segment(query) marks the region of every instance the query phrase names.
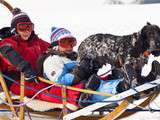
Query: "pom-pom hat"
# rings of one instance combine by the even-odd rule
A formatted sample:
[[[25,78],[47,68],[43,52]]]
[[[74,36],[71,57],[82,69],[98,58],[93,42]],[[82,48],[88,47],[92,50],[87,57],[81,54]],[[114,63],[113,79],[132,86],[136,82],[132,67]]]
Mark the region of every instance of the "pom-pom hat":
[[[11,30],[12,32],[16,31],[16,27],[18,23],[24,22],[28,22],[32,23],[28,15],[20,10],[19,8],[14,8],[12,11],[13,17],[11,23]]]
[[[51,40],[51,44],[54,46],[58,45],[58,43],[60,40],[67,39],[71,39],[75,41],[76,41],[76,38],[72,35],[70,31],[64,28],[62,28],[52,27],[51,31],[51,35],[50,40]]]

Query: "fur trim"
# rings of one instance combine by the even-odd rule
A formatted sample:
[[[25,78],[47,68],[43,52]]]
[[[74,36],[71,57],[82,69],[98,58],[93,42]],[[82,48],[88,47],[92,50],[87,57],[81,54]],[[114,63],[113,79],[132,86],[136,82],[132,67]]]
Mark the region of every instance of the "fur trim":
[[[26,97],[24,97],[24,102],[26,102],[31,101],[27,104],[25,105],[33,110],[38,111],[46,111],[57,108],[63,109],[63,104],[57,103],[53,103],[40,100],[36,99],[32,100],[30,98]],[[77,110],[78,108],[78,106],[76,106],[70,103],[67,103],[66,106],[67,108],[73,111]]]
[[[30,98],[26,97],[24,97],[24,102],[26,102],[31,101],[27,104],[25,105],[33,110],[38,111],[46,111],[57,108],[63,108],[63,104],[55,103],[48,102],[36,99],[32,100]]]

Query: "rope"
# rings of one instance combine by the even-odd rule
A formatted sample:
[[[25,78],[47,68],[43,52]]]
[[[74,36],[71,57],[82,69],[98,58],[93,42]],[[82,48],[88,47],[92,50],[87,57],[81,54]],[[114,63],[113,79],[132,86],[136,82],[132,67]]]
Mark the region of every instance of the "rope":
[[[1,75],[8,80],[13,82],[18,85],[23,86],[25,86],[21,84],[9,77],[3,74]],[[43,91],[44,94],[50,96],[50,97],[54,97],[59,99],[63,98],[52,94],[51,94],[44,92]],[[28,86],[26,86],[24,87],[30,90],[32,90],[37,92],[40,91],[36,89]],[[44,87],[44,89],[45,89],[45,88]]]
[[[29,110],[25,110],[27,111],[27,113],[29,120],[32,120]]]
[[[66,99],[66,98],[65,98],[58,96],[48,93],[43,92],[43,90],[48,89],[53,86],[51,85],[52,86],[49,86],[41,90],[40,91],[30,87],[26,86],[27,89],[33,90],[39,92],[37,93],[33,96],[35,99],[36,95],[39,95],[37,94],[42,93],[51,97],[57,98],[62,100],[65,99]],[[116,99],[118,100],[106,101],[92,100],[84,100],[81,102],[86,102],[91,103],[100,102],[104,103],[105,102],[111,102],[115,103],[123,100],[125,99]],[[24,86],[15,81],[11,78],[3,74],[2,74],[5,78],[13,82],[14,82],[19,85]],[[77,101],[79,101],[71,98],[67,98],[68,99],[66,100]],[[21,103],[21,105],[24,105],[26,103]],[[53,85],[54,86],[54,83]]]
[[[24,106],[29,103],[39,94],[45,90],[46,90],[54,86],[54,85],[55,84],[51,85],[37,92],[29,101],[21,103],[17,105],[16,103],[16,105],[12,104],[10,104],[5,101],[1,98],[0,99],[2,102],[3,100],[3,103],[9,106],[18,107]]]
[[[27,86],[24,87],[30,90],[36,91],[37,93],[33,96],[33,100],[38,94],[42,93],[48,96],[60,99],[62,100],[65,99],[67,99],[62,97],[59,96],[44,92],[43,91],[52,87],[56,85],[54,84],[52,85],[51,85],[41,90],[40,91],[34,88]],[[120,100],[109,101],[105,101],[91,100],[83,100],[83,102],[88,102],[92,103],[99,102],[118,102],[124,99],[118,99]],[[21,84],[9,77],[3,74],[1,75],[8,80],[13,82],[17,84],[18,85],[23,86],[25,86]],[[68,99],[67,100],[75,101],[79,101],[80,100],[76,100],[71,98],[67,98]],[[17,106],[16,104],[16,107],[19,107],[26,104],[24,103],[22,103]],[[5,102],[3,103],[5,104],[6,103],[7,105],[11,105]],[[5,100],[1,100],[3,101]]]

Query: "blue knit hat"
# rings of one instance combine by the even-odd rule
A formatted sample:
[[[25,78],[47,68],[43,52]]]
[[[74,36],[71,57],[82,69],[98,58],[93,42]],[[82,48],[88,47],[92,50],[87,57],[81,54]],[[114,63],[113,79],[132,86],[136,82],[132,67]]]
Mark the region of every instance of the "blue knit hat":
[[[73,37],[70,31],[64,28],[62,28],[52,27],[51,31],[51,35],[50,40],[51,40],[51,44],[54,46],[58,45],[58,41],[65,38],[74,38],[76,41],[75,37]]]

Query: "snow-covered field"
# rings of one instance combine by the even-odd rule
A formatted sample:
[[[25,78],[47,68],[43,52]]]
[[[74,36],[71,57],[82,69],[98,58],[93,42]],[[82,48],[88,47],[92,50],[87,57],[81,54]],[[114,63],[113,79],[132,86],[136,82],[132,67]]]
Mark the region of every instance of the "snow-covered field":
[[[159,25],[160,27],[160,13],[159,15],[160,8],[160,4],[155,4],[135,5],[137,4],[131,5],[126,4],[122,5],[110,5],[106,4],[106,0],[43,0],[6,0],[14,7],[19,7],[28,14],[35,25],[35,30],[38,35],[45,40],[49,42],[50,34],[50,28],[53,26],[60,27],[64,27],[70,30],[75,37],[76,37],[78,41],[78,46],[74,49],[77,49],[82,40],[92,34],[97,33],[111,33],[117,35],[124,35],[140,31],[141,28],[148,22]],[[160,113],[140,112],[132,116],[124,119],[125,120],[148,120],[146,119],[155,120],[159,120],[160,117]],[[11,13],[7,10],[4,6],[0,5],[0,28],[6,26],[10,26],[10,22],[12,17]],[[152,104],[160,109],[160,98],[160,97]],[[3,114],[5,113],[0,113],[0,115]],[[32,119],[35,120],[37,119]]]
[[[35,25],[35,30],[38,35],[42,38],[47,41],[49,41],[50,34],[50,30],[52,26],[60,27],[64,27],[70,30],[77,39],[78,41],[78,46],[81,41],[88,36],[95,33],[110,33],[118,35],[123,35],[128,34],[139,31],[146,23],[148,21],[154,24],[160,25],[160,21],[159,20],[160,16],[159,12],[160,8],[160,4],[155,4],[135,5],[137,4],[129,5],[126,4],[122,5],[108,5],[105,0],[47,0],[43,1],[35,0],[7,0],[14,7],[20,7],[24,11],[28,13]],[[12,16],[10,12],[3,6],[0,6],[0,27],[9,26]]]

